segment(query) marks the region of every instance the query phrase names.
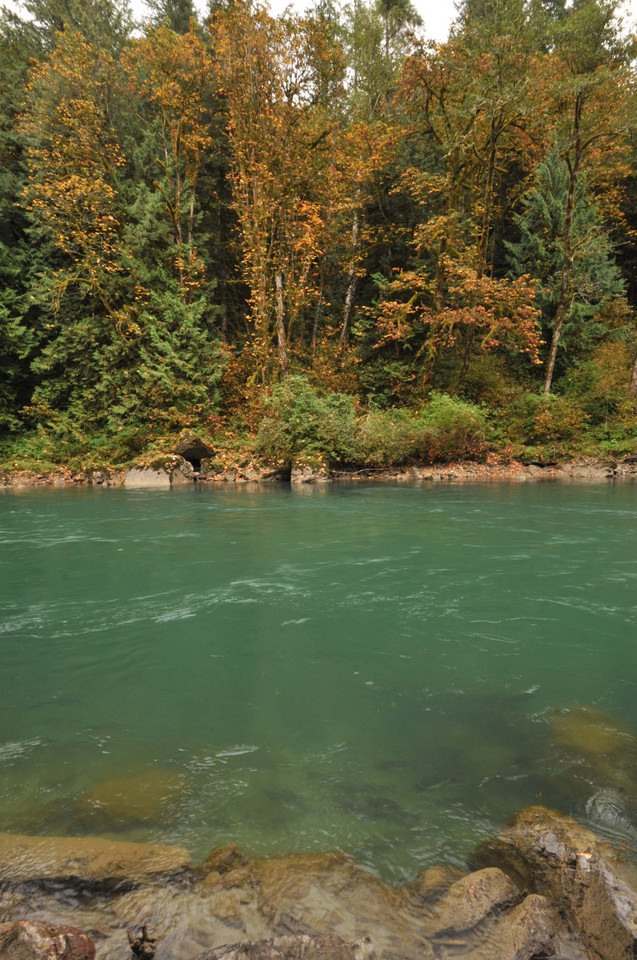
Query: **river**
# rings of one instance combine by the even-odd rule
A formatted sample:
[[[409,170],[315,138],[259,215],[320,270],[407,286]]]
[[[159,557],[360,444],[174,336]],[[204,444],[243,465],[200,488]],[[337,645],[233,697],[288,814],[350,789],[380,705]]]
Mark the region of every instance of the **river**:
[[[574,815],[619,845],[637,846],[635,769],[637,598],[637,487],[544,484],[463,486],[351,485],[149,491],[116,489],[28,490],[0,495],[0,823],[5,832],[100,836],[182,844],[199,859],[215,844],[234,841],[249,855],[340,848],[396,884],[433,862],[462,865],[469,851],[521,807],[540,802]]]

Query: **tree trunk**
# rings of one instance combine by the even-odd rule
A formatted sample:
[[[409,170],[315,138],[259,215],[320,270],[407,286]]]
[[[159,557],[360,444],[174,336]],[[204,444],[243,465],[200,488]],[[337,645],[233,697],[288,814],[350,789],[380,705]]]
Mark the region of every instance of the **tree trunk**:
[[[343,314],[343,322],[339,342],[339,348],[343,348],[347,339],[350,320],[353,306],[357,280],[356,275],[356,255],[360,233],[360,214],[357,209],[354,214],[351,238],[352,250],[352,258],[350,266],[348,270],[348,285],[345,300]]]
[[[632,394],[637,395],[637,355],[632,368],[631,378],[630,382],[629,389]]]
[[[277,337],[282,376],[285,377],[287,373],[287,353],[286,346],[284,297],[282,276],[280,272],[276,272],[275,279],[277,307]]]
[[[581,94],[576,97],[574,112],[574,153],[572,161],[568,164],[569,174],[569,182],[567,202],[564,224],[563,243],[564,257],[561,275],[559,294],[543,392],[545,396],[550,396],[558,348],[565,319],[568,311],[570,294],[570,282],[572,267],[572,235],[575,198],[582,154],[581,135],[581,125],[583,102]]]

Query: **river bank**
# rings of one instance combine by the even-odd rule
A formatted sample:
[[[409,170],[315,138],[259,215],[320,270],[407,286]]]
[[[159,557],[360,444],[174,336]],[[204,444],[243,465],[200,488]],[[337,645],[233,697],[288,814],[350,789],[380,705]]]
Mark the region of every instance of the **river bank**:
[[[269,464],[251,464],[231,470],[219,470],[207,465],[204,459],[197,470],[188,459],[178,455],[172,455],[157,462],[128,469],[109,469],[74,471],[62,468],[55,472],[24,471],[0,475],[0,489],[17,489],[39,487],[156,487],[187,486],[193,483],[206,485],[291,483],[295,485],[368,482],[381,483],[519,483],[545,481],[582,482],[633,481],[637,480],[637,457],[628,457],[620,460],[588,458],[554,463],[507,461],[494,458],[484,462],[467,461],[391,468],[333,469],[323,464],[304,464],[273,466]]]
[[[217,847],[197,866],[183,848],[120,842],[89,837],[56,838],[0,834],[0,959],[47,960],[60,954],[37,951],[32,942],[37,933],[80,929],[94,946],[97,960],[124,960],[129,954],[127,931],[147,926],[156,944],[156,960],[210,960],[225,957],[377,958],[381,960],[448,960],[459,956],[477,960],[520,960],[556,956],[569,960],[628,960],[637,950],[636,869],[618,851],[570,819],[540,806],[522,810],[496,837],[481,844],[468,859],[466,873],[442,864],[424,870],[402,887],[390,887],[340,852],[249,860],[232,844]],[[76,939],[76,948],[61,955],[70,960],[92,957],[85,940]],[[15,952],[18,943],[31,942],[31,951]],[[281,937],[267,948],[253,944]],[[242,942],[242,951],[228,948]]]

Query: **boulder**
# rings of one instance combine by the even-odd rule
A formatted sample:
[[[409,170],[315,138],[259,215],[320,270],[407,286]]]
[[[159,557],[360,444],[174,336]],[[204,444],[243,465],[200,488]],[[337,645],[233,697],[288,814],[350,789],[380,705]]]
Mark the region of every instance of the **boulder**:
[[[403,889],[407,895],[422,904],[433,904],[443,896],[455,882],[462,878],[461,872],[450,866],[435,866],[419,872],[413,880],[404,885]]]
[[[169,473],[171,485],[181,485],[193,483],[197,474],[192,463],[182,457],[173,456],[171,459],[172,466]]]
[[[161,468],[157,469],[153,468],[132,468],[125,473],[123,481],[123,485],[128,488],[163,488],[168,489],[170,486],[170,475],[165,469]]]
[[[637,954],[637,897],[632,886],[626,882],[631,876],[625,871],[623,880],[617,872],[621,867],[611,846],[602,842],[572,819],[541,807],[532,807],[521,811],[497,837],[482,844],[470,859],[471,865],[499,864],[529,889],[545,895],[559,908],[573,930],[579,934],[592,956],[604,960],[632,960]]]
[[[134,884],[147,882],[181,873],[192,866],[190,857],[185,849],[178,847],[114,841],[97,838],[41,837],[0,833],[0,883],[44,882],[49,881],[68,882],[80,880],[86,884]]]
[[[355,941],[369,935],[383,960],[403,960],[414,957],[424,960],[433,960],[434,954],[423,930],[424,907],[404,894],[403,890],[388,886],[359,866],[343,852],[300,854],[250,861],[223,874],[209,873],[200,884],[215,897],[239,890],[242,899],[253,898],[259,916],[267,925],[273,936],[312,934],[335,934],[347,941]]]
[[[151,769],[131,776],[105,780],[85,799],[80,808],[81,819],[96,828],[114,830],[140,823],[169,822],[174,819],[185,790],[184,776],[171,771]]]
[[[499,868],[486,868],[468,875],[452,884],[432,908],[430,915],[424,921],[424,929],[427,936],[436,937],[460,933],[470,930],[482,922],[496,911],[514,903],[519,897],[519,889]]]
[[[213,449],[211,445],[205,441],[196,433],[192,430],[185,429],[181,432],[172,449],[172,453],[181,457],[192,463],[200,464],[203,459],[211,457],[213,453]]]
[[[337,935],[301,935],[299,936],[286,936],[260,941],[244,941],[231,945],[216,948],[201,955],[197,960],[375,960],[376,956],[373,946],[369,938],[361,938],[354,942],[347,942]]]
[[[68,926],[56,927],[45,923],[22,920],[0,924],[0,960],[95,960],[95,947],[86,934],[76,928]]]
[[[501,917],[493,930],[489,932],[489,943],[495,956],[500,960],[533,960],[538,957],[547,958],[556,955],[559,945],[560,920],[555,910],[544,897],[531,893],[524,901]]]
[[[230,843],[226,847],[216,846],[202,863],[199,869],[204,875],[211,873],[225,874],[232,870],[245,866],[248,862],[247,858],[243,855],[234,843]]]
[[[297,463],[292,466],[290,480],[292,484],[325,483],[330,481],[329,469],[326,464],[322,463],[316,464],[307,464]]]

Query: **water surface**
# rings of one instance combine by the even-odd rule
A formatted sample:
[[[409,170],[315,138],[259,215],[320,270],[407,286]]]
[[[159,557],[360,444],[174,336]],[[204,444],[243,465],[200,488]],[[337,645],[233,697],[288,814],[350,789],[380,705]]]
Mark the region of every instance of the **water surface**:
[[[462,864],[470,849],[520,807],[539,801],[583,818],[619,846],[635,846],[637,700],[634,669],[637,611],[637,487],[541,484],[518,486],[332,486],[328,488],[190,489],[170,491],[32,490],[0,496],[0,829],[16,832],[99,835],[183,844],[200,858],[215,844],[233,840],[250,855],[343,848],[390,880],[399,881],[435,861]]]

